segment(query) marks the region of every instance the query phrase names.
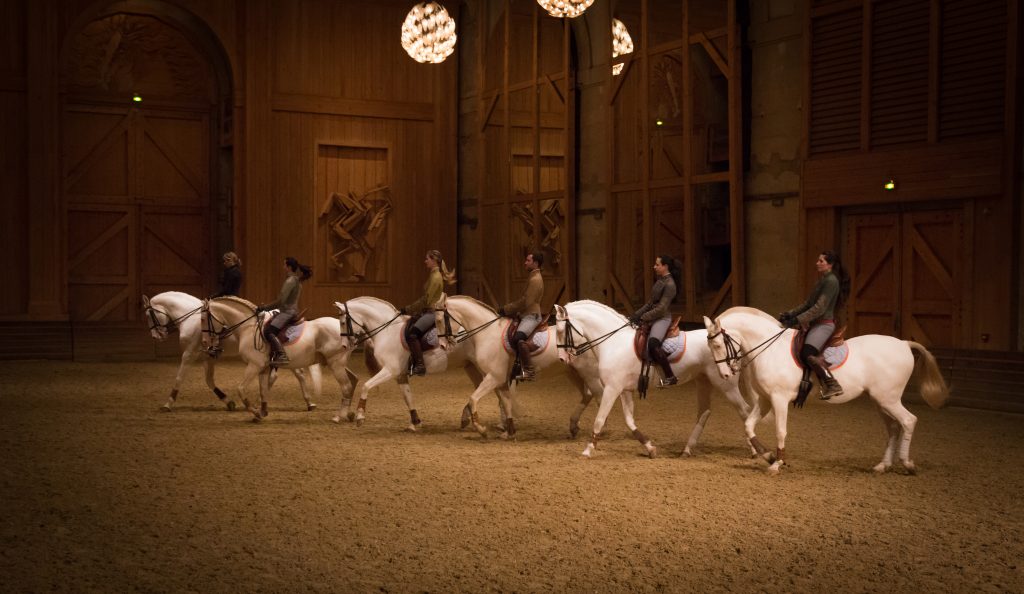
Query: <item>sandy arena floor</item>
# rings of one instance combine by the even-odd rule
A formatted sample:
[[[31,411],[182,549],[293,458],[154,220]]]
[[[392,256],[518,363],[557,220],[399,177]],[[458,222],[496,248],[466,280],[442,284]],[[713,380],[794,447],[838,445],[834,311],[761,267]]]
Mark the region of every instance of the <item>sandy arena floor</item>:
[[[1024,592],[1023,416],[958,409],[935,410],[911,405],[919,420],[912,449],[919,475],[871,473],[884,448],[884,428],[868,399],[837,407],[815,401],[789,416],[788,466],[778,478],[766,475],[764,462],[748,458],[739,421],[723,399],[716,396],[699,457],[678,458],[697,413],[692,387],[656,390],[636,408],[638,426],[658,444],[660,457],[651,461],[626,432],[619,407],[613,411],[595,459],[580,459],[584,439],[567,440],[567,419],[578,399],[559,368],[520,390],[522,411],[516,443],[459,431],[459,414],[471,387],[461,370],[412,381],[424,427],[418,435],[403,431],[409,417],[395,383],[371,393],[366,425],[331,424],[339,390],[328,373],[317,412],[305,412],[295,380],[283,374],[272,397],[270,417],[257,426],[242,412],[228,413],[207,390],[196,367],[171,414],[157,412],[169,393],[175,362],[136,364],[0,363],[0,501],[0,588],[4,591],[195,591],[526,592],[703,591]],[[227,362],[218,369],[219,385],[228,392],[242,372],[239,362]],[[496,400],[483,400],[482,417],[497,422]],[[585,414],[582,434],[589,433],[596,402]],[[762,427],[761,438],[774,447],[772,428]]]

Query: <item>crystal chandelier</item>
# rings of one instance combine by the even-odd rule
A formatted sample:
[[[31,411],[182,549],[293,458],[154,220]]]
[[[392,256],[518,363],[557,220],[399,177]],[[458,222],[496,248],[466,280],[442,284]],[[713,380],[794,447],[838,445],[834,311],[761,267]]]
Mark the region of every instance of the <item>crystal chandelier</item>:
[[[612,54],[613,60],[621,55],[629,54],[634,51],[634,46],[630,35],[624,23],[616,18],[612,18],[613,52]],[[613,76],[620,74],[625,64],[621,62],[613,65]]]
[[[455,23],[443,6],[434,1],[416,4],[408,14],[402,26],[401,45],[411,57],[420,63],[440,63],[453,53],[456,40]]]
[[[584,12],[588,7],[592,5],[594,0],[537,0],[540,6],[552,16],[560,18],[564,17],[575,18]]]

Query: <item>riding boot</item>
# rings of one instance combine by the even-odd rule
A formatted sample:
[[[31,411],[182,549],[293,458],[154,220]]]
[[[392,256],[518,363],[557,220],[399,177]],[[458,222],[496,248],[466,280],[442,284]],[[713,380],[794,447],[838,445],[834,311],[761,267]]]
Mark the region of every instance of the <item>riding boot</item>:
[[[407,336],[407,341],[412,360],[412,364],[411,375],[418,376],[422,376],[426,374],[426,370],[423,357],[422,348],[419,337],[415,334]]]
[[[828,400],[834,397],[842,395],[843,391],[841,386],[828,369],[828,365],[822,356],[811,355],[806,358],[810,364],[822,387],[821,400]]]
[[[664,377],[660,380],[660,387],[666,387],[676,385],[678,381],[672,370],[667,353],[659,346],[651,350],[652,359],[658,364]]]
[[[528,344],[528,341],[524,339],[517,342],[517,348],[520,360],[521,374],[515,378],[519,381],[525,382],[534,381],[536,376],[536,369],[532,362],[531,355]]]
[[[270,365],[275,367],[288,364],[289,360],[279,339],[276,333],[268,333],[266,337],[271,347],[272,351],[270,359]]]

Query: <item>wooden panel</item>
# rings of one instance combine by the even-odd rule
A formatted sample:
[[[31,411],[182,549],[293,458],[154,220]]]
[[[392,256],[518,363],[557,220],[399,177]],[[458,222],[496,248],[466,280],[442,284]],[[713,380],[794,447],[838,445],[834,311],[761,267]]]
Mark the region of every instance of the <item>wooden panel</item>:
[[[0,6],[0,41],[0,63],[0,77],[6,78],[17,77],[24,77],[26,70],[26,45],[27,17],[25,8],[27,3],[23,0],[2,0]]]
[[[4,182],[4,191],[0,200],[5,216],[0,217],[0,252],[7,254],[28,254],[29,212],[27,169],[28,140],[27,136],[25,94],[0,92],[0,127],[4,132],[0,145],[0,173]],[[10,260],[10,282],[5,282],[0,290],[0,316],[21,314],[27,311],[29,278],[29,258],[17,257]]]
[[[334,0],[301,0],[293,2],[273,2],[270,9],[271,39],[262,41],[270,45],[272,92],[350,99],[408,102],[434,101],[435,97],[434,71],[443,66],[419,64],[408,56],[399,43],[400,27],[413,3],[389,2],[338,2]]]
[[[862,11],[858,5],[855,9],[837,12],[811,20],[810,90],[809,155],[857,149],[860,145],[860,127]]]
[[[0,360],[50,359],[67,360],[72,358],[72,338],[71,325],[67,322],[30,321],[32,322],[0,322],[0,336],[5,337],[0,343]]]
[[[897,213],[872,215],[856,215],[847,217],[845,223],[846,246],[844,253],[851,278],[851,292],[847,308],[848,336],[871,334],[898,335],[898,316],[900,301],[900,256],[898,243],[899,219]]]
[[[1024,412],[1024,354],[1017,352],[988,352],[980,351],[936,348],[930,349],[935,356],[950,389],[951,396],[950,405],[1021,413]]]
[[[804,206],[811,207],[903,202],[942,199],[957,199],[973,197],[1000,195],[1003,187],[1001,161],[992,157],[1001,154],[1003,147],[1000,139],[985,139],[975,141],[940,144],[922,148],[810,159],[804,162],[802,186]],[[884,183],[891,178],[897,182],[896,190],[891,192],[884,190]]]
[[[199,296],[209,294],[209,285],[206,273],[212,260],[209,248],[206,208],[147,207],[141,208],[140,253],[142,258],[139,275],[141,280],[140,293],[150,295],[170,290],[180,291]]]
[[[906,212],[902,217],[901,321],[901,337],[919,342],[928,347],[937,346],[951,347],[960,345],[961,325],[961,304],[964,287],[963,274],[964,237],[960,211],[956,210]]]
[[[1006,69],[1007,0],[946,0],[942,2],[941,33],[941,75],[939,84],[938,121],[940,138],[947,138],[1001,133],[1003,129]]]
[[[871,34],[870,103],[870,146],[875,147],[922,143],[928,140],[929,44],[929,3],[918,0],[890,0],[874,3],[871,10],[872,28]]]

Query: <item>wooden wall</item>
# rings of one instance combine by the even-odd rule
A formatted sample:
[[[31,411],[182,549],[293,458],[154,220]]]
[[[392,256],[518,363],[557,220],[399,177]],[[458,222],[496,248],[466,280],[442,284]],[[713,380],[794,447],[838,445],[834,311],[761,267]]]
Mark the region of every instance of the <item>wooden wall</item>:
[[[406,55],[399,42],[401,24],[412,4],[404,1],[160,0],[32,2],[25,0],[0,0],[4,32],[0,53],[0,116],[5,134],[0,146],[5,212],[0,245],[16,257],[0,292],[0,321],[70,320],[83,329],[87,320],[132,331],[140,322],[139,293],[176,287],[203,295],[215,287],[221,249],[232,247],[244,259],[243,295],[259,302],[273,298],[282,280],[281,259],[290,255],[314,265],[315,273],[303,296],[311,316],[332,315],[334,301],[369,293],[403,304],[417,298],[424,278],[422,253],[435,247],[455,257],[455,59],[440,65],[421,65]],[[361,195],[382,181],[388,185],[384,229],[358,275],[335,267],[331,255],[343,248],[329,226],[343,213],[338,206],[321,215],[332,193]],[[134,53],[113,24],[121,14],[153,22],[162,34],[145,36],[149,46]],[[117,35],[116,56],[109,68],[83,60],[82,38]],[[190,52],[198,57],[206,74],[182,74]],[[209,87],[197,97],[180,92],[182,87],[205,78]],[[129,101],[144,81],[143,103]],[[175,52],[159,46],[180,35]],[[118,58],[134,67],[117,69]]]

